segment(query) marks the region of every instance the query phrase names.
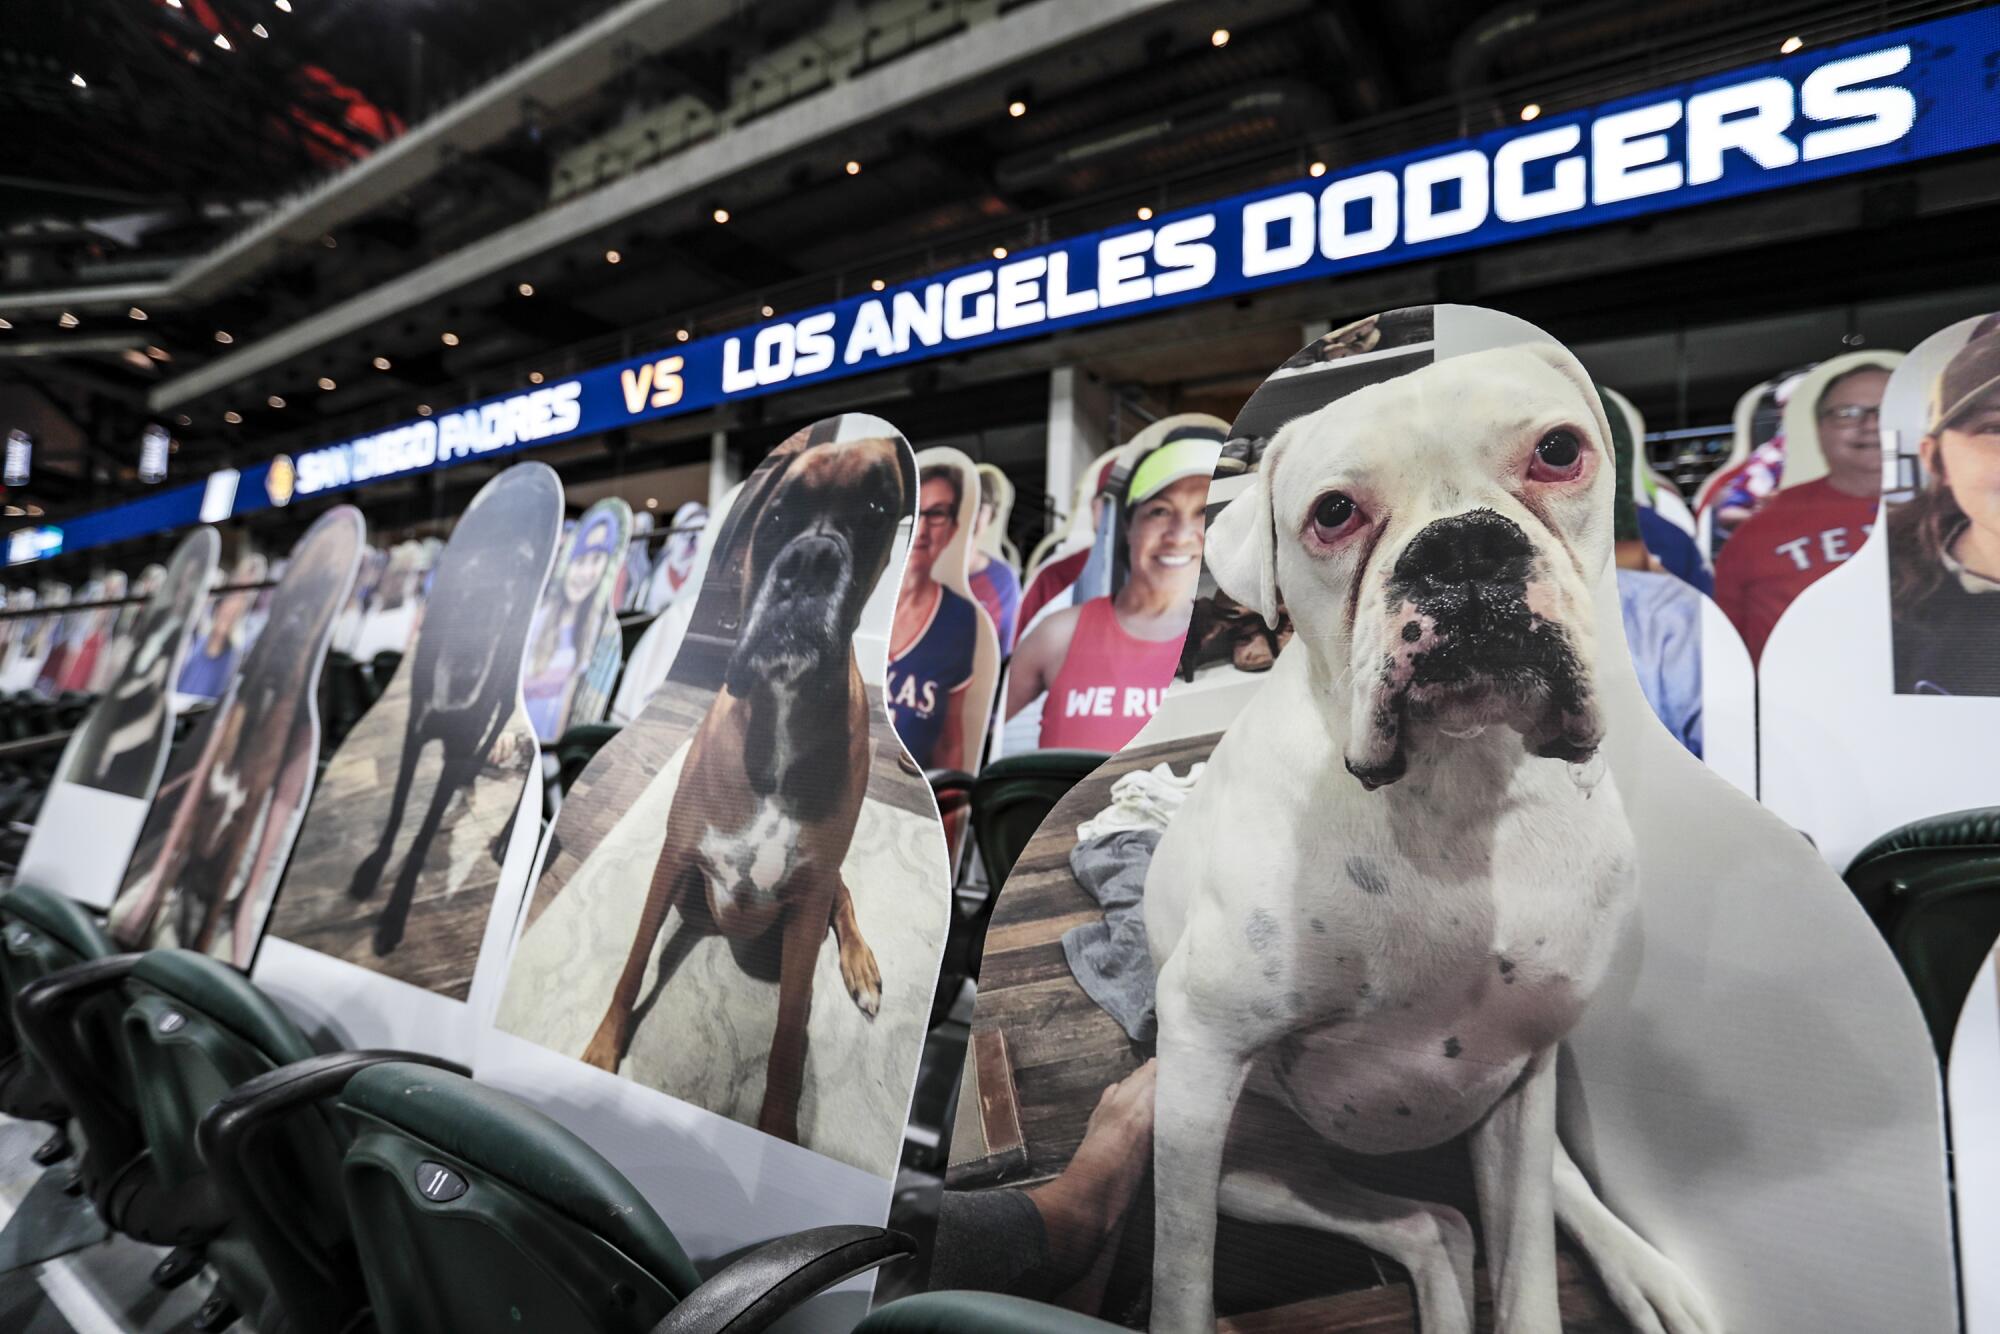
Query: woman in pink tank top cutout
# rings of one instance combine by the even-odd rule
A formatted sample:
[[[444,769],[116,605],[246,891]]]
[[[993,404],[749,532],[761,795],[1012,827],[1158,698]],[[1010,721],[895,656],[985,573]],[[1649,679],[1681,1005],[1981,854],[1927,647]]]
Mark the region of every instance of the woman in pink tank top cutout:
[[[1212,439],[1181,439],[1160,446],[1135,467],[1126,499],[1125,543],[1129,575],[1116,592],[1048,616],[1021,640],[1010,663],[1005,713],[1010,718],[1044,694],[1039,743],[1043,747],[1118,751],[1156,710],[1178,664],[1200,574],[1208,483],[1221,447]]]

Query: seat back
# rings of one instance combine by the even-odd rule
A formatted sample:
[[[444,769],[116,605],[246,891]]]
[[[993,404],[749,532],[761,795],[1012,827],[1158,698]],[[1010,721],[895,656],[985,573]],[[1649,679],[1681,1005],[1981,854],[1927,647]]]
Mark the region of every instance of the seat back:
[[[148,1212],[170,1220],[171,1234],[151,1240],[203,1245],[227,1295],[263,1331],[281,1330],[282,1299],[249,1237],[221,1198],[197,1147],[196,1130],[203,1116],[232,1088],[267,1072],[313,1056],[313,1049],[294,1023],[237,970],[191,950],[155,950],[142,957],[125,984],[121,1028],[154,1186],[173,1209]],[[313,1111],[293,1117],[259,1149],[271,1178],[283,1181],[288,1204],[281,1216],[293,1246],[309,1255],[332,1256],[348,1244],[337,1168],[345,1139],[327,1113]]]
[[[1958,1017],[1976,975],[2000,935],[2000,806],[1951,812],[1906,824],[1870,843],[1851,863],[1844,877],[1890,945],[1915,992],[1941,1060],[1948,1056]]]
[[[1069,790],[1088,776],[1109,757],[1103,752],[1067,749],[1042,749],[1006,756],[991,762],[979,773],[972,792],[972,824],[988,884],[998,890],[1046,816]]]
[[[602,1334],[644,1334],[699,1284],[699,1277],[664,1222],[617,1170],[562,1126],[517,1100],[447,1071],[409,1063],[387,1063],[362,1070],[347,1083],[338,1104],[358,1119],[359,1132],[342,1164],[342,1185],[379,1334],[472,1334],[495,1330],[592,1330]]]
[[[109,955],[111,947],[88,913],[67,897],[29,885],[16,885],[0,895],[0,1114],[60,1124],[69,1114],[59,1093],[20,1042],[13,1019],[13,999],[29,984],[60,969]],[[78,1025],[93,1060],[115,1060],[109,1025],[103,1022],[104,1007],[94,1007],[98,1018]]]

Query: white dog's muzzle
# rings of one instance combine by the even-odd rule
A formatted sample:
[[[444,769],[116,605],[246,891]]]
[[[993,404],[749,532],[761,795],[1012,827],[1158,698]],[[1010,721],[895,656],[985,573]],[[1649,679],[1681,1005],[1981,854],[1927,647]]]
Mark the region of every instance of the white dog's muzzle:
[[[1428,729],[1454,733],[1495,724],[1513,725],[1532,754],[1578,762],[1590,759],[1602,738],[1602,724],[1588,670],[1589,654],[1569,628],[1580,620],[1550,576],[1548,564],[1523,525],[1491,508],[1475,508],[1428,522],[1412,536],[1382,577],[1380,598],[1358,598],[1353,629],[1353,687],[1345,761],[1347,769],[1369,789],[1395,781],[1406,771],[1413,734]]]

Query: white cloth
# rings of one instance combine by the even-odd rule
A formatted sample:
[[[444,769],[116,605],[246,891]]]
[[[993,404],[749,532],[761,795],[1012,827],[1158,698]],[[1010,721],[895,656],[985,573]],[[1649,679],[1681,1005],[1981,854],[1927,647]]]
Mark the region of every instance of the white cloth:
[[[1077,827],[1077,841],[1081,843],[1121,830],[1165,830],[1176,812],[1197,783],[1205,765],[1196,762],[1185,776],[1176,775],[1166,762],[1149,769],[1132,771],[1115,780],[1111,789],[1111,804]]]

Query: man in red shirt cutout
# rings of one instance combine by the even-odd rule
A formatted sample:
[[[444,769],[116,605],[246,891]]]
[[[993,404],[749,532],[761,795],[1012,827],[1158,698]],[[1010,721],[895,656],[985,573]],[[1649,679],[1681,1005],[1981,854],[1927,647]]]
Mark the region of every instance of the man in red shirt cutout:
[[[1822,391],[1814,412],[1818,439],[1827,470],[1825,477],[1786,487],[1733,533],[1716,562],[1714,599],[1740,632],[1755,664],[1780,616],[1801,591],[1855,553],[1873,527],[1879,502],[1883,467],[1878,412],[1890,372],[1875,366],[1860,366],[1831,380]]]

